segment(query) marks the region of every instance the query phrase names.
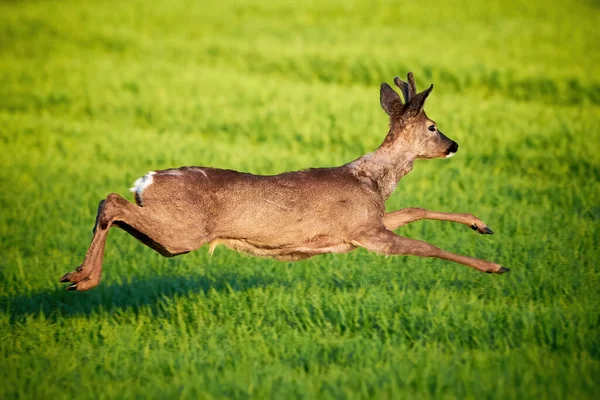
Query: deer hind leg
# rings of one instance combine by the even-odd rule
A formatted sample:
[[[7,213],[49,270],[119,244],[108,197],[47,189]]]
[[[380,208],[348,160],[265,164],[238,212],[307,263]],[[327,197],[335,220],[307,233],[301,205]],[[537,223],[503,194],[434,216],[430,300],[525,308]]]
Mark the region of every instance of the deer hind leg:
[[[66,289],[82,291],[90,289],[99,284],[102,270],[102,263],[108,231],[113,225],[126,231],[146,245],[164,256],[169,257],[189,252],[199,247],[207,241],[201,232],[191,230],[185,223],[179,226],[168,212],[158,207],[140,207],[126,200],[117,194],[110,194],[107,199],[100,202],[94,228],[94,235],[83,262],[76,270],[68,273],[61,277],[60,282],[72,282]]]
[[[365,235],[354,243],[371,251],[387,255],[414,255],[424,257],[435,257],[451,261],[465,265],[483,272],[501,274],[510,270],[498,264],[470,257],[459,255],[449,252],[443,250],[426,242],[407,238],[400,236],[389,230],[385,229],[370,233]]]
[[[436,212],[421,208],[407,208],[384,214],[384,225],[390,230],[394,230],[409,223],[424,219],[447,221],[460,223],[468,226],[481,234],[493,234],[493,232],[483,221],[471,214],[459,213],[454,213]]]
[[[93,236],[92,241],[86,253],[84,262],[73,271],[63,275],[60,279],[61,282],[70,282],[77,283],[90,278],[94,270],[96,265],[101,264],[101,260],[105,245],[108,228],[103,229],[99,227],[101,217],[105,208],[106,200],[102,200],[99,204],[96,219],[93,230]],[[76,290],[74,285],[70,285],[66,290]],[[101,271],[101,266],[95,274],[98,275]],[[99,279],[100,276],[95,276],[91,279]],[[98,260],[98,256],[100,256],[100,260]]]

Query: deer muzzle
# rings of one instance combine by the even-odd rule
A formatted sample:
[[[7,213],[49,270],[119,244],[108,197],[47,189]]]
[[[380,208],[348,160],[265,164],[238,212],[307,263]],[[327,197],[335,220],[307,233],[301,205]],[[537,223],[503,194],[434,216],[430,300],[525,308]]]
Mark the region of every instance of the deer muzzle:
[[[452,143],[450,147],[446,150],[445,154],[445,158],[449,158],[455,155],[458,150],[458,145],[456,142],[452,141]]]

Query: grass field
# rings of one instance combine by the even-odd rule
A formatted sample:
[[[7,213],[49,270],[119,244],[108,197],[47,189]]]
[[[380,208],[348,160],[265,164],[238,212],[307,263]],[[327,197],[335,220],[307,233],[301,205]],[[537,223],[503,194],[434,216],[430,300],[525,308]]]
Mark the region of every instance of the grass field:
[[[312,1],[211,2],[175,1],[153,4],[142,1],[31,1],[0,1],[0,398],[31,398],[431,398],[596,398],[600,392],[600,43],[599,2],[491,1],[475,9],[471,1],[434,2]],[[345,255],[326,255],[293,264],[253,258],[219,247],[211,259],[205,249],[167,260],[118,229],[110,231],[101,285],[86,293],[64,292],[57,279],[83,261],[99,200],[114,191],[126,196],[133,181],[150,170],[187,165],[214,166],[264,174],[345,163],[377,147],[387,133],[387,118],[379,105],[378,84],[413,70],[420,88],[436,84],[426,109],[442,131],[462,146],[451,160],[419,161],[387,203],[389,210],[412,206],[478,215],[497,233],[484,237],[459,224],[421,221],[399,229],[400,234],[429,241],[445,249],[502,263],[511,269],[510,275],[488,275],[442,260],[381,256],[361,250]]]

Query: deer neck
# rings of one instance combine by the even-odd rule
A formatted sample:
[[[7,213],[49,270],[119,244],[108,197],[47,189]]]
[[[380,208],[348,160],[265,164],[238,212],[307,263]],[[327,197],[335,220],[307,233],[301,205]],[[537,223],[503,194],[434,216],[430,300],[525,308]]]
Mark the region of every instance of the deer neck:
[[[412,170],[414,162],[417,157],[416,153],[407,150],[407,147],[397,142],[392,144],[386,140],[375,152],[367,154],[349,164],[355,175],[363,179],[370,179],[381,193],[384,199],[387,199],[394,191],[399,180]]]

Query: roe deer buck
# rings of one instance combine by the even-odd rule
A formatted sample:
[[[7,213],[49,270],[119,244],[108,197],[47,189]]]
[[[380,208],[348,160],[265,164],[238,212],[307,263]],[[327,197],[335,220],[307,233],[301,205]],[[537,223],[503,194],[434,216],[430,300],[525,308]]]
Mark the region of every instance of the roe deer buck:
[[[394,82],[402,92],[406,102],[385,82],[380,87],[380,104],[390,118],[390,129],[382,144],[373,152],[340,167],[311,169],[270,176],[260,176],[228,170],[199,167],[186,167],[150,172],[134,183],[136,205],[113,193],[100,202],[91,243],[81,266],[60,278],[61,282],[72,282],[66,289],[83,291],[95,287],[100,281],[104,249],[109,229],[113,226],[119,227],[162,255],[169,257],[190,252],[209,242],[211,253],[218,244],[255,255],[291,261],[304,259],[323,253],[345,253],[359,247],[387,255],[412,255],[441,258],[463,264],[484,272],[500,274],[509,270],[498,264],[444,251],[428,243],[399,236],[392,231],[408,223],[423,219],[445,220],[461,223],[483,234],[493,233],[481,220],[470,214],[445,213],[416,208],[408,208],[386,213],[385,202],[394,190],[399,180],[411,170],[416,159],[447,158],[457,153],[458,145],[439,131],[435,122],[427,117],[423,109],[425,101],[433,89],[433,85],[417,95],[413,74],[409,72],[407,82],[395,77]]]

